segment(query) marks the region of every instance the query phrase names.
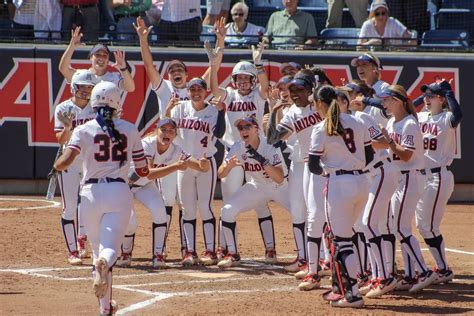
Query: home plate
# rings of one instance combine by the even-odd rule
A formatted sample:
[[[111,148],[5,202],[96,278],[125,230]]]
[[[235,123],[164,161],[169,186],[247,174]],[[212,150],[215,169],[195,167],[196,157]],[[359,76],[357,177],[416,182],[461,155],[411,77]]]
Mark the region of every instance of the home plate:
[[[192,277],[209,279],[210,278],[218,279],[219,278],[226,278],[231,277],[235,275],[235,273],[213,273],[200,272],[196,273],[187,273],[184,275],[188,275]]]

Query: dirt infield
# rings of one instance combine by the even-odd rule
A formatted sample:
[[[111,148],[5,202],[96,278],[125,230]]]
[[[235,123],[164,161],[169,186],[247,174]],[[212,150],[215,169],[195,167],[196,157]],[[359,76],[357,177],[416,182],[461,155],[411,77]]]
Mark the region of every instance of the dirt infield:
[[[266,265],[262,262],[264,250],[255,214],[250,212],[241,215],[238,219],[240,253],[245,260],[242,266],[223,271],[215,267],[185,269],[178,266],[179,250],[179,240],[177,230],[177,210],[175,210],[168,242],[168,257],[171,267],[163,271],[153,269],[151,263],[151,218],[149,213],[137,202],[138,226],[132,268],[114,268],[114,298],[119,302],[119,314],[139,315],[174,314],[246,314],[250,315],[343,313],[374,314],[415,313],[446,314],[474,313],[474,206],[470,205],[449,205],[442,227],[449,262],[456,275],[453,284],[432,286],[417,295],[400,292],[378,299],[365,299],[366,306],[361,310],[333,310],[321,297],[324,289],[301,293],[296,287],[298,283],[292,275],[285,273],[283,266],[294,258],[290,215],[272,203],[271,208],[274,215],[279,265]],[[40,197],[26,197],[0,196],[0,315],[41,314],[84,315],[97,314],[98,305],[92,290],[90,259],[86,259],[86,265],[82,267],[72,267],[67,264],[64,244],[60,226],[60,208],[45,201]],[[201,226],[198,225],[198,251],[203,251]],[[425,258],[431,267],[434,263],[429,252],[424,251]],[[222,202],[216,200],[214,206],[217,214]],[[329,281],[325,278],[323,285],[328,287]],[[398,262],[401,267],[401,257],[397,256]]]

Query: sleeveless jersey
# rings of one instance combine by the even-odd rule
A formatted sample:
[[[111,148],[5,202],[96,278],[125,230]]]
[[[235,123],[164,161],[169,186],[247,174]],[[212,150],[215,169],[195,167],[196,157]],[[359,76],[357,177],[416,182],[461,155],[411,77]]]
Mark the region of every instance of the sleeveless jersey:
[[[371,143],[368,130],[362,121],[346,113],[340,113],[340,121],[345,130],[345,134],[341,136],[329,136],[326,132],[326,119],[321,122],[314,127],[311,137],[311,145],[309,153],[315,155],[321,155],[321,163],[326,172],[331,173],[340,169],[347,170],[357,170],[362,169],[366,166],[365,153],[365,146]]]
[[[79,151],[83,159],[83,170],[84,174],[83,181],[93,178],[118,178],[127,179],[131,160],[133,160],[136,166],[140,168],[146,166],[146,161],[139,133],[135,126],[131,123],[120,119],[114,119],[115,128],[120,132],[126,148],[122,151],[118,148],[117,144],[112,142],[108,134],[102,130],[100,126],[96,120],[92,120],[74,129],[68,148]],[[120,158],[125,155],[125,163],[120,167]]]
[[[241,163],[244,170],[247,182],[253,182],[259,184],[276,184],[266,173],[263,166],[258,162],[248,156],[246,146],[244,141],[240,140],[235,143],[230,149],[226,157],[226,161],[229,161],[232,156],[236,155],[237,158]],[[256,151],[269,161],[272,166],[282,166],[286,176],[287,173],[286,166],[283,162],[283,158],[280,149],[268,144],[266,138],[259,135],[260,143]]]
[[[387,124],[387,130],[390,136],[396,143],[413,152],[412,157],[407,161],[403,161],[389,149],[387,150],[391,159],[392,157],[392,163],[397,166],[401,170],[411,170],[422,169],[424,168],[423,147],[423,138],[417,121],[412,115],[408,115],[399,122],[395,122],[395,118],[392,117]]]
[[[429,112],[418,112],[419,124],[423,138],[424,157],[425,167],[429,169],[442,166],[449,166],[452,162],[454,158],[456,147],[456,129],[452,127],[451,122],[452,113],[448,111],[444,111],[434,116]]]
[[[213,106],[207,103],[207,106],[203,109],[198,111],[194,109],[191,101],[187,100],[188,101],[181,101],[175,106],[171,112],[171,118],[174,119],[178,126],[178,136],[176,139],[176,143],[182,147],[184,151],[199,160],[205,152],[205,157],[212,157],[217,151],[215,144],[216,140],[213,133],[217,123],[218,113],[217,109]]]

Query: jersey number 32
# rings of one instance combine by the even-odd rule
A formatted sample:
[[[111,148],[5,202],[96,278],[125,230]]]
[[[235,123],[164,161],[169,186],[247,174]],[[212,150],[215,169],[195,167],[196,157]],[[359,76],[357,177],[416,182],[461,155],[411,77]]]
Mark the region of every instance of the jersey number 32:
[[[127,150],[126,152],[127,144],[127,139],[126,135],[120,134],[123,146],[126,149],[121,150],[118,143],[112,143],[110,137],[104,134],[99,134],[94,137],[94,143],[99,145],[99,152],[96,152],[94,155],[95,160],[99,162],[105,162],[110,160],[115,161],[122,161],[126,160],[127,156]]]

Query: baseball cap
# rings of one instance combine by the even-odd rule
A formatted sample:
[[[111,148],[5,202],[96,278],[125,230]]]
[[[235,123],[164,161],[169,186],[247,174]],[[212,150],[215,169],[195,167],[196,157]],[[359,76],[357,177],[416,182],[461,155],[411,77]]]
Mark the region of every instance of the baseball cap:
[[[283,70],[289,67],[296,69],[297,71],[302,69],[301,65],[295,62],[287,62],[289,63],[284,63],[280,65],[279,71],[283,76]]]
[[[351,60],[351,66],[356,67],[360,64],[358,63],[365,62],[371,63],[374,65],[379,69],[383,69],[383,68],[379,59],[379,58],[374,55],[370,53],[363,53],[365,54],[361,55],[358,57]]]
[[[388,6],[385,0],[374,0],[371,5],[370,10],[370,12],[373,12],[380,8],[385,8],[388,12]]]
[[[234,126],[237,127],[241,122],[245,122],[253,125],[257,127],[259,126],[258,123],[258,122],[254,115],[249,115],[242,118],[238,119],[234,122]]]
[[[195,77],[189,81],[187,85],[188,89],[189,89],[194,85],[198,85],[204,89],[207,90],[207,84],[205,80],[201,78],[197,77]]]
[[[167,124],[171,124],[172,125],[176,128],[177,126],[176,122],[172,119],[170,118],[162,118],[164,119],[160,119],[157,123],[157,128],[161,128],[163,126]]]
[[[434,94],[444,96],[444,92],[440,85],[437,83],[435,82],[428,85],[422,85],[421,90],[424,94],[426,91],[426,90],[430,90],[431,94]]]
[[[100,51],[104,51],[109,55],[110,55],[110,51],[106,44],[96,44],[90,51],[88,56],[89,58],[96,53]]]
[[[278,88],[279,87],[282,85],[287,85],[292,81],[293,77],[294,76],[288,75],[281,77],[278,81],[275,86]]]
[[[166,72],[170,72],[168,71],[172,68],[171,67],[176,65],[181,66],[187,73],[187,69],[186,66],[183,61],[177,60],[171,60],[168,64],[166,70]]]
[[[347,100],[349,103],[351,100],[349,93],[350,91],[354,91],[353,90],[345,86],[339,86],[335,87],[337,97],[338,96],[344,96]]]
[[[360,87],[356,84],[351,82],[349,83],[347,83],[344,87],[350,91],[350,92],[354,91],[358,93],[362,92],[361,91]]]
[[[314,88],[314,82],[311,77],[307,76],[303,74],[297,74],[289,83],[288,88],[293,85],[299,86],[307,90],[311,90],[310,91]]]
[[[396,91],[391,89],[390,87],[386,87],[380,92],[382,93],[377,94],[377,97],[381,98],[394,97],[402,101],[407,101],[407,98]]]

